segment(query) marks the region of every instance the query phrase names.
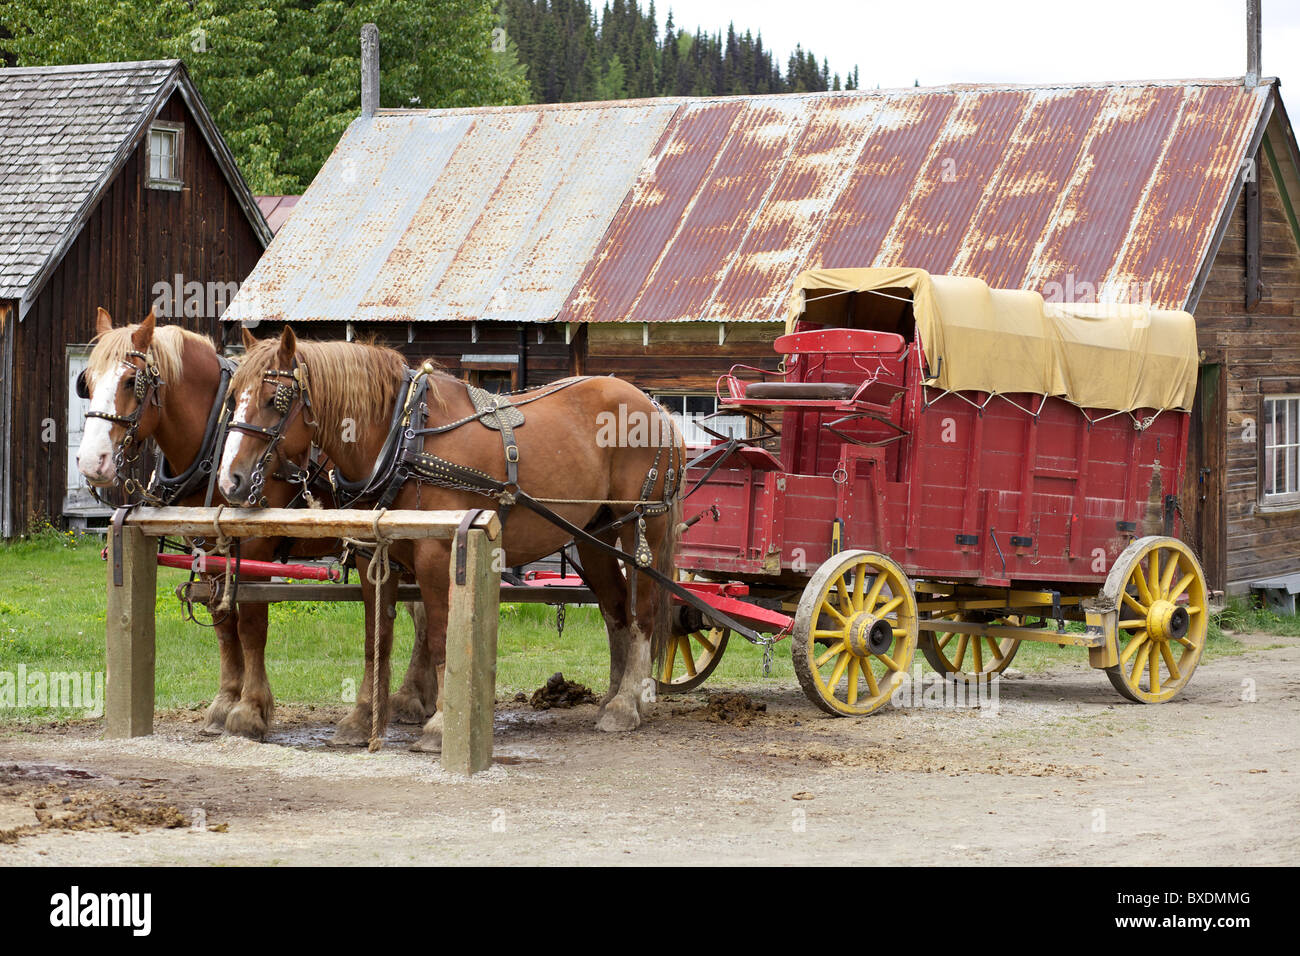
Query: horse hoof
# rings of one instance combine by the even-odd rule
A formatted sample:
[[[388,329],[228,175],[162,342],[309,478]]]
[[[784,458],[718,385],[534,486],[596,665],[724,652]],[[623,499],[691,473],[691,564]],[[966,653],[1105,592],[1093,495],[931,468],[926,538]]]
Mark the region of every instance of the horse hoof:
[[[358,717],[355,712],[339,722],[328,745],[335,747],[363,747],[368,745],[370,736],[369,716],[363,714]]]
[[[626,699],[620,698],[612,701],[606,706],[596,723],[596,729],[606,732],[624,732],[634,730],[639,726],[641,719],[639,711],[635,703],[628,703]]]
[[[426,753],[441,754],[442,742],[441,735],[430,734],[426,734],[409,747],[409,751],[420,753]]]
[[[391,698],[392,717],[395,722],[406,724],[423,724],[430,715],[417,694],[410,692],[399,692]]]
[[[205,715],[205,723],[199,733],[210,736],[217,736],[223,734],[229,713],[233,706],[238,703],[238,695],[233,696],[223,693],[214,698]]]
[[[258,708],[251,704],[241,701],[232,708],[225,721],[225,729],[227,733],[240,736],[257,741],[263,741],[268,729],[268,724]]]

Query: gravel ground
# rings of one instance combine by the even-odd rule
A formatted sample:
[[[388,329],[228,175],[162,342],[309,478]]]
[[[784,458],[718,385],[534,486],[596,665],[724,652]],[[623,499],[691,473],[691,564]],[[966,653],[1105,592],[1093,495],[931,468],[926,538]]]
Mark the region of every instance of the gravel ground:
[[[996,715],[971,709],[890,708],[862,721],[823,717],[791,682],[719,688],[662,699],[639,732],[616,736],[596,732],[593,705],[540,712],[513,700],[497,704],[496,766],[470,780],[443,773],[434,757],[406,751],[416,728],[397,727],[380,754],[326,747],[335,708],[281,707],[268,743],[199,736],[199,712],[161,713],[153,738],[102,741],[97,722],[0,730],[0,865],[196,864],[611,863],[660,864],[754,863],[1295,865],[1300,859],[1300,639],[1240,634],[1249,651],[1202,664],[1183,699],[1153,708],[1126,704],[1102,675],[1083,664],[1002,682]],[[743,692],[765,708],[707,706],[709,693]]]

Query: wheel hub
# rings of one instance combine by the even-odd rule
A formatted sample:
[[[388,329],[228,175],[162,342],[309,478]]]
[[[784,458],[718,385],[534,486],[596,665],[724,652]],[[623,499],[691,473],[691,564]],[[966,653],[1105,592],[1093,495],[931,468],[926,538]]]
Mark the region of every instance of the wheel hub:
[[[1158,600],[1152,604],[1147,617],[1148,633],[1152,639],[1160,641],[1176,641],[1184,638],[1190,628],[1190,616],[1186,608],[1166,600]]]
[[[888,651],[894,641],[893,625],[890,621],[867,612],[860,612],[854,616],[849,626],[848,637],[849,650],[858,658],[882,654]]]

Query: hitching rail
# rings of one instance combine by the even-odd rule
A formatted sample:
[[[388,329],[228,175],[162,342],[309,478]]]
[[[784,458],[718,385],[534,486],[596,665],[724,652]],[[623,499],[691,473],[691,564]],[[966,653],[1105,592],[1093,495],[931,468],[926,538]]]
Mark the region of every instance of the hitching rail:
[[[107,679],[105,709],[106,736],[114,739],[152,734],[155,697],[155,604],[158,537],[166,536],[243,537],[348,538],[374,540],[377,513],[363,510],[271,509],[137,508],[124,518],[120,532],[110,531],[107,600]],[[491,765],[500,572],[493,569],[492,542],[500,538],[500,523],[495,513],[482,510],[464,530],[465,574],[460,584],[452,573],[448,625],[442,764],[445,769],[470,775]],[[388,540],[430,538],[453,539],[468,511],[387,511],[378,518],[378,531]]]

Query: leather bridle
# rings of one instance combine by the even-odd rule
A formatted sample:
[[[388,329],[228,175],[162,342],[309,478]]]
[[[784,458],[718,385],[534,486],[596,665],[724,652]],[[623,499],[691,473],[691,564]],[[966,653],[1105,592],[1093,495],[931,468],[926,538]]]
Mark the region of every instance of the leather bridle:
[[[226,427],[260,438],[267,443],[266,447],[253,470],[247,504],[251,506],[266,507],[268,501],[263,494],[267,475],[274,459],[278,458],[280,467],[272,476],[279,480],[300,484],[307,499],[312,500],[309,485],[312,478],[311,468],[302,469],[277,450],[293,421],[302,414],[307,425],[315,432],[316,423],[308,386],[308,367],[295,357],[293,370],[267,369],[263,374],[262,383],[275,386],[273,407],[282,414],[275,427],[266,428],[247,422],[229,421]]]
[[[114,459],[115,468],[119,470],[138,461],[143,448],[137,439],[138,431],[144,411],[149,406],[161,407],[159,392],[164,384],[157,365],[151,354],[130,349],[122,360],[122,367],[135,375],[134,392],[137,402],[135,409],[128,415],[90,410],[86,412],[86,418],[99,418],[126,429],[126,434],[115,444]],[[83,398],[91,397],[82,372],[77,381],[77,394]],[[139,359],[141,364],[137,365],[130,359]],[[134,456],[128,450],[135,446]]]

